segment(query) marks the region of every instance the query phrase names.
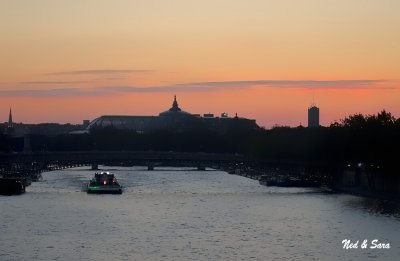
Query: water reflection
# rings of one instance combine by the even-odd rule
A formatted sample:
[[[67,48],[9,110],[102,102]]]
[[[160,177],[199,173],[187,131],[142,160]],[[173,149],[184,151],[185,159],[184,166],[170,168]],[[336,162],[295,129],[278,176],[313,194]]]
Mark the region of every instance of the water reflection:
[[[371,214],[378,214],[396,217],[396,218],[400,218],[400,203],[392,201],[360,197],[352,196],[348,196],[344,201],[343,199],[343,204],[347,207],[353,208],[354,209],[358,209],[367,212]]]

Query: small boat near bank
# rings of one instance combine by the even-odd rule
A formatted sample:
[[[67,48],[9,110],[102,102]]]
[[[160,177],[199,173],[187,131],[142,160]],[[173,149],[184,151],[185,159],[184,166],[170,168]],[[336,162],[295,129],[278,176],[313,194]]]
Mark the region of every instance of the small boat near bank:
[[[101,172],[99,173],[95,173],[95,175],[89,182],[87,186],[87,193],[92,194],[121,194],[122,192],[122,187],[117,180],[114,175],[108,172]]]
[[[259,182],[260,185],[268,186],[287,187],[319,187],[321,186],[321,182],[315,179],[301,179],[297,177],[272,176],[271,176],[264,175],[260,177]]]
[[[22,178],[10,177],[8,178],[0,178],[0,195],[16,195],[25,193],[25,189],[27,182],[25,178]]]

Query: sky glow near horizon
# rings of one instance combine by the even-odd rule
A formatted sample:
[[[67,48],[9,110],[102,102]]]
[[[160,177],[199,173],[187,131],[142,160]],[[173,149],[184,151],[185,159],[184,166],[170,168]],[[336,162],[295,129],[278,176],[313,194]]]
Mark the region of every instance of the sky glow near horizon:
[[[385,109],[400,118],[400,15],[400,1],[394,0],[375,1],[371,0],[307,0],[289,1],[245,0],[193,1],[189,0],[151,1],[106,0],[66,1],[40,0],[36,1],[0,0],[0,116],[0,122],[7,121],[10,106],[16,122],[36,123],[41,122],[64,122],[79,123],[84,119],[93,119],[104,114],[143,115],[156,115],[170,107],[176,93],[181,109],[193,113],[213,113],[217,115],[224,112],[254,119],[262,126],[270,127],[276,124],[295,126],[307,123],[307,108],[314,102],[320,109],[321,124],[326,125],[353,113],[373,114]]]

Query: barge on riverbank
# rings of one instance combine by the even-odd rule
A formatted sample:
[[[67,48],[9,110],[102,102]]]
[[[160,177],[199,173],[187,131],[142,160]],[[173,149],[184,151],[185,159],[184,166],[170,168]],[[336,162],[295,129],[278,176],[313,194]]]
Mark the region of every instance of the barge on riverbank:
[[[273,176],[264,175],[259,178],[259,183],[262,185],[268,186],[287,187],[319,187],[321,186],[321,182],[315,179],[303,179],[296,177],[274,176]]]
[[[0,195],[16,195],[20,194],[25,193],[25,189],[26,185],[29,182],[24,178],[12,177],[8,177],[6,178],[0,178]]]

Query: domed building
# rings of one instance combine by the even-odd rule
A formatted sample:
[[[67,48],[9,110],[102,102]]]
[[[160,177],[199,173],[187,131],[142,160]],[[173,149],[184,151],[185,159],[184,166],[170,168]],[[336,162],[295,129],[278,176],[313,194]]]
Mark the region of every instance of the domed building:
[[[138,133],[153,132],[159,130],[167,130],[177,132],[182,132],[187,130],[191,130],[199,128],[203,128],[223,133],[236,126],[240,126],[241,128],[260,129],[255,120],[240,118],[236,116],[233,118],[228,117],[226,113],[221,114],[221,117],[216,117],[212,114],[204,114],[204,118],[197,114],[192,114],[181,109],[178,104],[176,96],[175,95],[171,108],[163,112],[159,113],[159,116],[141,116],[105,115],[95,119],[89,125],[87,129],[89,132],[95,129],[110,127],[118,129],[124,129],[133,130]]]
[[[193,116],[193,115],[187,112],[183,111],[179,108],[178,103],[176,99],[176,94],[174,97],[174,100],[171,108],[168,110],[160,113],[159,116],[163,117],[164,116],[170,116],[174,117],[178,116]]]

